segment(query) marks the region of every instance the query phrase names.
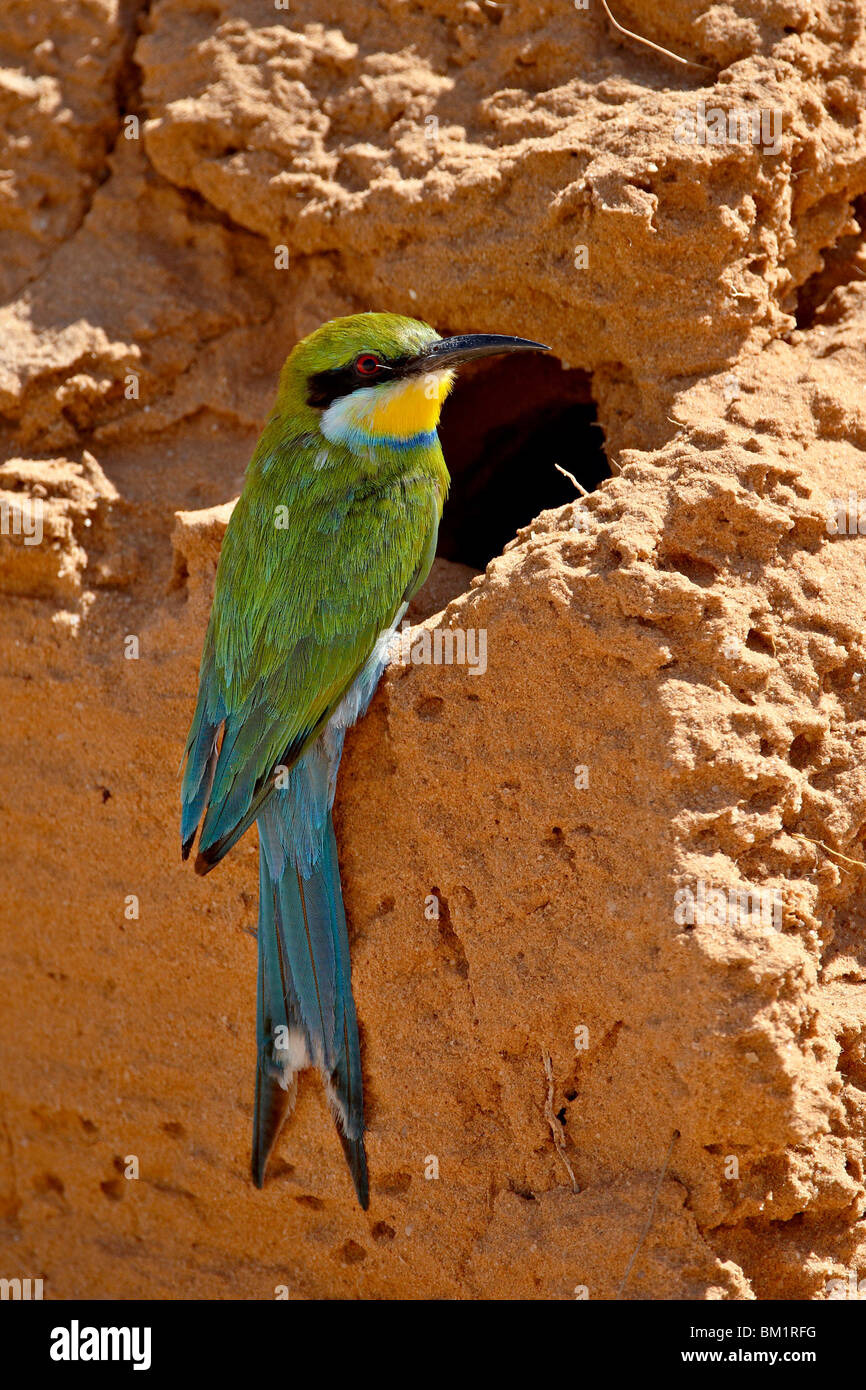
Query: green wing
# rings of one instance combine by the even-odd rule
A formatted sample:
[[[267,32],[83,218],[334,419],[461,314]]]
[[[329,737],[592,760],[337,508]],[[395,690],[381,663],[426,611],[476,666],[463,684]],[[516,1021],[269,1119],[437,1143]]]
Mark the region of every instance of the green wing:
[[[291,766],[319,735],[369,659],[380,636],[394,625],[404,605],[427,577],[435,551],[442,500],[439,482],[428,474],[387,484],[349,487],[340,493],[299,483],[284,489],[286,528],[275,525],[274,488],[248,487],[235,508],[223,543],[214,602],[201,665],[198,703],[187,743],[183,793],[182,849],[186,858],[203,817],[196,868],[202,874],[218,862],[250,825],[272,792],[274,768]]]

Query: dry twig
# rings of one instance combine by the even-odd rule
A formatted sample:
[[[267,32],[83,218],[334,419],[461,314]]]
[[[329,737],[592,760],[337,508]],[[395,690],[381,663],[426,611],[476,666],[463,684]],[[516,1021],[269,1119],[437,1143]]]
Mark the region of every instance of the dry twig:
[[[616,30],[622,34],[684,66],[700,69],[708,72],[713,71],[706,65],[686,59],[634,32],[629,30],[619,23],[612,13],[606,0],[601,0],[602,6],[609,20]]]
[[[570,1177],[574,1194],[580,1191],[566,1152],[565,1138],[562,1124],[554,1109],[554,1079],[551,1059],[547,1047],[542,1047],[542,1055],[548,1084],[544,1113],[551,1129],[555,1148]]]
[[[854,859],[847,856],[827,845],[822,841],[813,839],[813,838],[799,832],[791,832],[794,838],[799,838],[813,845],[821,847],[825,852],[838,858],[862,871],[866,871],[866,862]]]
[[[629,1278],[635,1262],[652,1224],[660,1191],[668,1166],[676,1138],[679,1137],[679,1131],[674,1130],[671,1139],[652,1199],[647,1218],[616,1294],[616,1300],[620,1298]]]

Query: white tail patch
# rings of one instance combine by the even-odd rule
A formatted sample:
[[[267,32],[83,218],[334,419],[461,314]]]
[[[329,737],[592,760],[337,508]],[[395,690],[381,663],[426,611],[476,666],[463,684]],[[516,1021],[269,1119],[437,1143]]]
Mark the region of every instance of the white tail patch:
[[[305,1034],[299,1030],[280,1028],[277,1032],[273,1049],[273,1058],[281,1073],[279,1083],[284,1090],[288,1089],[295,1073],[311,1065]]]
[[[343,1103],[336,1091],[330,1078],[323,1077],[327,1099],[333,1116],[343,1133],[349,1138],[358,1137],[349,1133],[347,1112]]]

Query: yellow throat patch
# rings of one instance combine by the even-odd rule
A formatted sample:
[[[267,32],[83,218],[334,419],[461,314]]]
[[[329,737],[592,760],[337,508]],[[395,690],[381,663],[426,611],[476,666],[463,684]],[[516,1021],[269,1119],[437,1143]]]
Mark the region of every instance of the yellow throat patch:
[[[454,372],[446,369],[376,387],[362,388],[336,402],[325,413],[322,423],[323,433],[330,439],[345,442],[364,436],[370,444],[381,438],[406,440],[435,431],[443,405],[454,381]]]

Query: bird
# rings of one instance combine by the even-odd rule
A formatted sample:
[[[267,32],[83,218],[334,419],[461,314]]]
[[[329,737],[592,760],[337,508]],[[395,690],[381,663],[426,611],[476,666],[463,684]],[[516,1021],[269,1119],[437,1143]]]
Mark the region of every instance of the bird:
[[[541,342],[504,335],[473,332],[445,338],[421,320],[390,313],[368,312],[331,319],[296,344],[282,365],[275,402],[247,466],[244,484],[223,538],[199,672],[198,695],[181,766],[181,851],[186,861],[198,834],[195,872],[210,873],[255,821],[259,844],[257,1051],[251,1171],[254,1186],[263,1187],[269,1158],[296,1101],[298,1072],[318,1068],[362,1210],[369,1206],[361,1056],[332,806],[346,731],[366,711],[386,664],[391,637],[432,567],[449,478],[437,431],[441,409],[461,364],[492,355],[549,349]]]

